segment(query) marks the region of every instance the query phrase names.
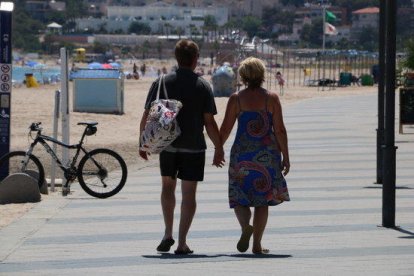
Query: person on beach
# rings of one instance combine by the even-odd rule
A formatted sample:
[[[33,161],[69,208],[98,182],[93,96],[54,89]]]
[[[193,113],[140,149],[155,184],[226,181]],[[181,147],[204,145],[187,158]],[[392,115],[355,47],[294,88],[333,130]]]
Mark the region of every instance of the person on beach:
[[[175,55],[179,68],[164,77],[165,84],[169,98],[180,100],[183,106],[178,115],[177,120],[181,130],[180,136],[159,155],[160,168],[162,179],[161,203],[165,226],[165,232],[161,242],[157,248],[158,252],[168,252],[175,242],[173,238],[173,229],[174,209],[176,204],[175,193],[177,178],[181,179],[182,200],[178,239],[178,244],[175,254],[190,254],[194,252],[189,248],[186,240],[196,209],[196,190],[198,181],[202,181],[204,177],[205,156],[206,144],[203,132],[204,126],[215,147],[213,165],[217,166],[224,161],[224,151],[220,141],[219,130],[214,116],[217,112],[214,97],[210,85],[194,72],[199,56],[199,47],[194,41],[184,39],[177,42],[175,49]],[[151,103],[155,101],[159,79],[157,79],[152,85],[148,94],[140,126],[141,134],[145,127]],[[148,160],[148,153],[140,150],[139,154],[143,159]]]
[[[146,65],[147,64],[143,63],[140,68],[141,74],[143,77],[145,75],[146,71]]]
[[[284,87],[285,81],[280,71],[277,71],[276,75],[275,76],[278,86],[279,84],[280,91],[280,95],[283,96],[284,92]]]
[[[220,129],[220,137],[223,144],[228,139],[236,120],[238,121],[237,133],[231,149],[229,169],[229,204],[234,210],[242,231],[237,247],[238,251],[243,252],[248,251],[250,238],[253,234],[253,242],[252,253],[257,254],[264,254],[270,251],[262,247],[261,241],[268,220],[268,206],[274,206],[290,200],[286,182],[284,177],[290,169],[287,132],[284,124],[281,105],[277,94],[262,88],[265,74],[265,66],[260,59],[249,57],[241,63],[238,72],[243,82],[248,87],[231,95],[228,102],[224,119]],[[249,224],[252,216],[250,207],[254,207],[253,225]]]
[[[133,73],[132,75],[134,79],[139,79],[138,67],[134,62],[133,67]]]

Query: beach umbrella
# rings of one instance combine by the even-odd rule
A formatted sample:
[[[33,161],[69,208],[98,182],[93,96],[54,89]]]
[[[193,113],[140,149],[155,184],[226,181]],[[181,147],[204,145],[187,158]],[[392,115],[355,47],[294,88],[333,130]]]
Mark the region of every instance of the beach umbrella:
[[[33,68],[36,69],[45,69],[47,67],[46,64],[40,63],[38,63],[34,65]]]
[[[121,64],[120,64],[116,62],[113,62],[109,64],[111,65],[113,69],[120,69],[122,67]]]
[[[102,69],[103,67],[101,63],[95,62],[91,62],[93,63],[89,63],[88,66],[89,69]]]
[[[38,63],[38,62],[30,60],[29,60],[25,62],[25,65],[31,67],[33,67],[37,65]]]
[[[63,26],[55,22],[53,22],[47,25],[48,28],[54,28],[61,29],[62,27]]]
[[[110,64],[106,63],[104,63],[103,65],[102,63],[102,68],[105,69],[112,69],[113,68]]]

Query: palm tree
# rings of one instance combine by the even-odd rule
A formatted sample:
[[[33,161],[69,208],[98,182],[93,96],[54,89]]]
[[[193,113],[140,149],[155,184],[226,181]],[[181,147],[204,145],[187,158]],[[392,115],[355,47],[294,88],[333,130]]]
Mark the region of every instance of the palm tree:
[[[162,59],[162,48],[163,50],[162,42],[159,40],[158,39],[157,46],[158,58],[161,59]]]
[[[149,50],[151,45],[150,44],[148,40],[145,40],[142,45],[142,59],[145,59],[147,57],[148,53]]]
[[[406,49],[407,55],[403,62],[403,66],[412,71],[414,70],[414,40],[412,39],[410,39],[407,43]]]
[[[178,26],[176,30],[179,37],[179,39],[181,39],[181,35],[184,34],[184,29],[180,26]]]
[[[208,15],[204,17],[203,34],[204,36],[204,30],[210,31],[214,31],[214,36],[213,40],[216,40],[217,33],[216,33],[218,25],[215,17],[211,15]]]
[[[167,38],[168,39],[169,34],[171,30],[172,25],[168,23],[164,23],[164,26]]]

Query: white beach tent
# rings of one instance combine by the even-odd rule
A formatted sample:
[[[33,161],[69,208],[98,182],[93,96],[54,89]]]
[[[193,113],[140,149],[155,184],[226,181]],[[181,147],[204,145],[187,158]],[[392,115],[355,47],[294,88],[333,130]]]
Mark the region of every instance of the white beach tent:
[[[62,25],[59,24],[55,22],[53,22],[49,24],[48,23],[47,28],[48,30],[53,33],[61,33]]]

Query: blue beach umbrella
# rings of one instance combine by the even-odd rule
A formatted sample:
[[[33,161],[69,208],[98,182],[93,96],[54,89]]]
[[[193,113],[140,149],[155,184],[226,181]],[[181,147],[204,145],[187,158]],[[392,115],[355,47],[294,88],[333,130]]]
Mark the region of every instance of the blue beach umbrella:
[[[25,62],[25,65],[31,67],[33,67],[37,65],[38,63],[38,62],[30,60],[29,60]]]
[[[33,68],[36,69],[45,69],[47,67],[46,64],[40,63],[38,63],[34,65]]]
[[[113,62],[109,64],[111,65],[113,69],[120,69],[122,67],[121,64],[120,64],[116,62]]]
[[[95,62],[91,62],[93,63],[89,63],[88,66],[89,69],[101,69],[103,68],[101,63]]]

